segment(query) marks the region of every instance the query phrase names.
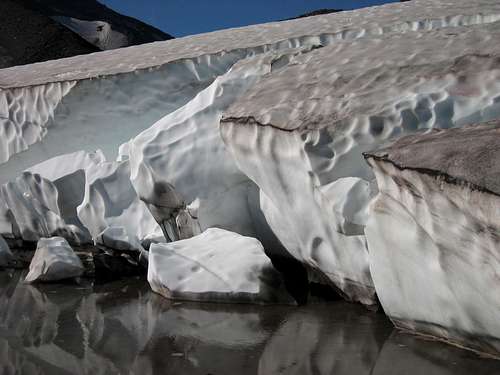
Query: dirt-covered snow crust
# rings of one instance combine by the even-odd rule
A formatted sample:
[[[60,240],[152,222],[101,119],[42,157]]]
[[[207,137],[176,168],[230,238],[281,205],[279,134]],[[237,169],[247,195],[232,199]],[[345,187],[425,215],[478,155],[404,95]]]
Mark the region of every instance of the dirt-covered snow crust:
[[[435,175],[444,179],[449,183],[469,185],[471,189],[483,191],[500,196],[500,120],[494,120],[486,124],[482,125],[467,126],[462,128],[446,130],[433,130],[429,133],[410,135],[402,138],[385,148],[366,153],[365,157],[391,163],[399,169],[408,169],[431,175]]]
[[[165,240],[184,239],[216,227],[259,239],[267,255],[300,262],[307,270],[309,280],[328,284],[349,300],[371,305],[377,302],[365,229],[370,219],[370,204],[379,191],[374,174],[361,155],[401,136],[425,130],[456,127],[500,118],[500,15],[500,2],[487,0],[459,1],[416,0],[409,2],[297,20],[241,28],[52,62],[0,71],[0,140],[0,183],[11,181],[3,194],[8,197],[38,196],[36,204],[12,198],[7,205],[0,200],[0,227],[7,238],[23,233],[32,240],[46,231],[58,234],[76,211],[75,228],[68,232],[81,242],[87,234],[96,242],[109,237],[115,242],[128,238],[133,242],[162,238],[152,218],[160,225]],[[70,184],[55,186],[55,179],[19,174],[42,160],[58,157],[63,166],[71,162],[71,157],[59,156],[80,150],[91,153],[100,148],[103,160],[75,172],[81,182],[78,205],[72,202],[69,218],[56,199],[58,190]],[[29,219],[32,208],[48,225],[36,228]],[[148,225],[140,225],[139,218],[147,218]],[[14,212],[24,220],[16,224]],[[43,202],[51,202],[47,211]]]
[[[405,137],[389,147],[366,156],[376,175],[379,192],[372,205],[372,211],[366,229],[367,240],[370,252],[370,267],[377,293],[384,310],[398,327],[436,336],[453,343],[496,356],[500,354],[500,322],[498,318],[500,299],[495,291],[500,277],[500,197],[498,193],[500,146],[500,120],[459,129],[450,129]]]

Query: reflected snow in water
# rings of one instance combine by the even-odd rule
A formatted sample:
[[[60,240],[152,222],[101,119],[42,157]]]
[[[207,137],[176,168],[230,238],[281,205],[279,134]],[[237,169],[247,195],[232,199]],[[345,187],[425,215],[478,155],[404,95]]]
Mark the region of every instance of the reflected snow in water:
[[[383,314],[370,312],[355,304],[336,302],[299,307],[173,303],[151,292],[146,281],[139,279],[130,279],[103,285],[49,284],[33,286],[22,282],[26,272],[0,271],[0,374],[174,374],[205,375],[286,374],[309,375],[336,374],[362,375],[423,374],[427,375],[464,374],[500,374],[500,361],[482,358],[475,354],[434,341],[425,340],[406,334],[396,332]]]

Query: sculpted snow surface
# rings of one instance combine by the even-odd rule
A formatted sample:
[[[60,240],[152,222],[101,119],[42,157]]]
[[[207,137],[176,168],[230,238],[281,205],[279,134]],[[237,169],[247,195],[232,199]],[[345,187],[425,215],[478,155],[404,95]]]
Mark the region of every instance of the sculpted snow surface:
[[[461,345],[498,356],[500,352],[500,324],[498,317],[500,298],[495,291],[500,275],[500,222],[500,185],[500,121],[492,123],[405,137],[387,148],[367,154],[367,159],[374,170],[380,191],[373,205],[366,231],[370,254],[370,267],[379,298],[386,312],[398,327],[433,335]]]
[[[422,129],[458,126],[500,116],[500,48],[493,41],[500,37],[500,22],[488,25],[461,27],[432,31],[397,34],[340,42],[297,57],[293,63],[273,72],[253,86],[226,111],[221,122],[221,133],[238,166],[260,187],[263,211],[271,227],[290,253],[307,264],[317,274],[333,283],[347,298],[369,304],[374,302],[375,294],[369,272],[368,252],[363,232],[367,205],[377,190],[373,174],[363,160],[362,153],[393,138]],[[339,184],[343,178],[360,177],[363,189],[345,190],[332,189],[332,184]],[[342,226],[341,222],[352,221],[353,213],[339,210],[339,202],[356,201],[354,225]]]
[[[148,281],[154,291],[168,298],[201,301],[244,303],[294,303],[293,299],[287,294],[281,276],[273,267],[269,258],[265,255],[263,247],[258,240],[217,228],[210,228],[203,233],[190,239],[164,244],[153,244],[150,249],[148,273]]]

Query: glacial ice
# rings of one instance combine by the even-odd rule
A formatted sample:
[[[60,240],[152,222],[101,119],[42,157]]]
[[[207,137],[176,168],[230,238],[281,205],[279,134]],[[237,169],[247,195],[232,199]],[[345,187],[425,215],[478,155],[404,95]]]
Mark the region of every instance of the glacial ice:
[[[171,299],[219,302],[248,303],[295,303],[286,290],[281,276],[273,267],[269,258],[265,255],[263,247],[258,240],[217,228],[210,228],[199,235],[189,239],[163,244],[153,244],[150,249],[148,272],[148,280],[153,291]]]
[[[500,324],[498,317],[500,298],[495,291],[500,275],[500,225],[498,221],[500,214],[500,124],[497,120],[492,123],[405,137],[388,147],[367,154],[367,159],[374,170],[380,191],[373,204],[366,231],[370,254],[370,268],[380,301],[386,313],[397,327],[439,337],[447,341],[496,356],[500,355]]]
[[[36,251],[30,264],[29,271],[25,279],[26,282],[45,281],[54,281],[77,277],[83,275],[84,268],[80,260],[68,243],[63,237],[53,237],[51,238],[41,238],[38,242]]]

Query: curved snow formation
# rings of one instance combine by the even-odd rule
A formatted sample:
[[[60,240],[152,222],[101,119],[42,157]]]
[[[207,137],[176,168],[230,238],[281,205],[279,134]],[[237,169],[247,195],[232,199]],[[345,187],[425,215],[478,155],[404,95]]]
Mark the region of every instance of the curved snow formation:
[[[297,57],[293,63],[272,73],[251,88],[226,111],[221,122],[221,133],[239,168],[259,186],[263,211],[271,227],[290,253],[307,264],[323,278],[331,281],[347,298],[367,303],[373,302],[375,294],[369,270],[368,252],[363,231],[367,218],[367,207],[376,190],[373,174],[362,158],[362,152],[405,134],[432,128],[446,128],[500,117],[500,47],[493,41],[500,37],[500,22],[489,25],[462,27],[423,32],[396,34],[337,43]],[[354,201],[358,205],[349,212],[338,210],[339,202]],[[348,179],[360,178],[358,189],[348,188]],[[346,184],[343,192],[337,184]]]
[[[375,173],[380,191],[373,203],[372,214],[367,225],[366,231],[370,254],[370,267],[379,298],[384,310],[398,327],[432,335],[476,350],[500,356],[500,326],[497,316],[500,305],[498,293],[493,292],[500,277],[500,223],[500,120],[492,123],[405,137],[389,147],[365,155]]]
[[[78,217],[89,231],[93,239],[100,245],[112,248],[121,249],[129,245],[133,248],[140,250],[141,242],[148,237],[161,237],[161,229],[145,205],[139,198],[130,181],[130,169],[128,160],[120,162],[104,162],[93,165],[85,169],[85,193],[77,208]]]
[[[201,234],[189,239],[163,244],[153,244],[150,249],[148,272],[148,281],[154,291],[168,298],[199,301],[243,303],[283,303],[296,304],[287,292],[280,274],[274,269],[269,258],[265,255],[263,247],[258,240],[221,229],[211,228]]]
[[[88,230],[78,218],[77,209],[84,197],[86,180],[85,175],[85,170],[92,166],[103,162],[104,158],[101,152],[89,153],[80,151],[74,153],[53,158],[39,164],[22,173],[17,179],[0,187],[0,233],[8,237],[12,237],[34,242],[44,237],[61,236],[76,244],[89,243],[91,239]]]

